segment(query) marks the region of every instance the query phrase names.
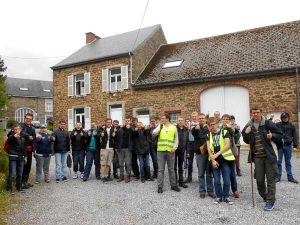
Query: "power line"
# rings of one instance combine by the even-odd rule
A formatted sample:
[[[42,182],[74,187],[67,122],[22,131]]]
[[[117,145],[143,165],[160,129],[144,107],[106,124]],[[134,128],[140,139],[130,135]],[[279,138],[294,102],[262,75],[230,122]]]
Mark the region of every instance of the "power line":
[[[144,12],[140,25],[136,38],[132,47],[132,51],[134,48],[139,35],[143,21],[147,10],[148,5],[150,0],[147,0],[147,2]]]
[[[0,55],[1,57],[6,58],[16,59],[27,60],[36,60],[49,59],[54,58],[52,59],[57,58],[62,58],[67,56],[60,56],[44,57],[24,57],[12,56]]]

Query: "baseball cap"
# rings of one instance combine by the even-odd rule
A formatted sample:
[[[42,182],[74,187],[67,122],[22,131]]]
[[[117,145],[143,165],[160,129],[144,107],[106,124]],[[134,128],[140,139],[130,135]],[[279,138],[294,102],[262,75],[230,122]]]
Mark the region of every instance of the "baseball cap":
[[[47,125],[45,124],[43,124],[39,127],[42,128],[47,128]]]
[[[283,112],[280,117],[281,118],[288,118],[289,116],[289,114],[285,112]]]

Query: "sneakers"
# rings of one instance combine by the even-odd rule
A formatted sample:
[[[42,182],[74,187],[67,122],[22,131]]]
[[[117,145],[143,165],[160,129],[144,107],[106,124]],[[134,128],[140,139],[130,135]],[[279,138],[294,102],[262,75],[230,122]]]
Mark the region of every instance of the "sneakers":
[[[200,193],[200,198],[202,198],[202,199],[206,197],[206,194],[204,193]]]
[[[178,186],[175,186],[171,187],[171,190],[173,190],[177,192],[180,192],[180,188]]]
[[[77,179],[78,177],[78,175],[75,171],[73,178],[73,179]]]
[[[265,207],[264,208],[265,211],[272,211],[274,207],[274,204],[270,203],[266,203]]]
[[[298,184],[299,182],[293,178],[287,181],[293,183]]]
[[[222,201],[222,199],[220,198],[216,198],[214,202],[214,204],[220,204]]]
[[[240,198],[240,193],[237,191],[233,193],[234,198]]]
[[[46,183],[50,183],[50,179],[46,179],[45,181]]]
[[[83,179],[84,175],[83,171],[80,175],[80,178]]]
[[[179,183],[179,186],[184,188],[188,188],[188,186],[187,185],[183,183]]]
[[[35,184],[39,184],[41,182],[37,180],[36,179]]]
[[[60,181],[60,179],[58,177],[56,180],[56,183],[59,183]]]
[[[88,178],[87,177],[83,177],[82,179],[84,182],[88,180]]]
[[[67,177],[63,177],[63,179],[62,180],[66,182],[68,181]]]
[[[186,183],[191,183],[192,181],[192,177],[190,177],[186,178],[187,179],[183,182]]]
[[[229,198],[225,198],[227,199],[224,199],[224,202],[230,205],[234,204],[233,203]]]
[[[214,192],[210,192],[209,191],[208,196],[214,199],[216,198],[216,196]]]
[[[158,187],[158,193],[163,193],[163,189],[160,187]]]

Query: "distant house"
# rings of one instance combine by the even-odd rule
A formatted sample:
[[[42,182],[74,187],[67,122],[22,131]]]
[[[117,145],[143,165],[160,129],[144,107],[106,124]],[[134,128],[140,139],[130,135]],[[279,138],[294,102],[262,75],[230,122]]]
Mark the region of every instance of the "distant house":
[[[102,121],[107,117],[113,117],[120,112],[146,119],[150,115],[161,114],[166,112],[170,113],[173,122],[180,116],[187,117],[194,111],[212,114],[217,110],[223,113],[234,114],[238,122],[242,127],[250,118],[250,109],[255,103],[263,108],[265,115],[272,114],[278,115],[283,111],[289,111],[292,121],[298,121],[299,97],[299,78],[298,69],[300,65],[300,21],[291,22],[228,34],[173,44],[169,44],[163,39],[154,43],[153,35],[162,36],[161,28],[149,36],[145,35],[141,50],[149,53],[146,58],[134,51],[130,52],[124,51],[120,42],[112,42],[120,39],[124,34],[102,39],[96,39],[54,67],[54,103],[55,107],[54,117],[69,119],[69,125],[73,127],[73,122],[80,119],[83,112],[93,112],[85,115],[91,120],[98,122]],[[88,86],[83,93],[78,95],[78,88]],[[105,54],[109,52],[118,52],[122,52],[121,56],[116,60],[117,54]],[[93,77],[93,81],[87,82],[86,77]],[[139,61],[143,61],[143,66],[136,66]],[[123,78],[129,80],[124,87]],[[82,107],[81,112],[76,111],[78,106]],[[133,76],[128,76],[128,71],[132,71]],[[151,27],[144,30],[155,29],[159,28]],[[117,64],[119,69],[115,70]]]
[[[41,123],[45,123],[48,117],[53,117],[53,82],[51,81],[36,80],[15,78],[7,77],[5,82],[6,86],[6,91],[10,98],[10,102],[4,114],[4,118],[9,119],[14,119],[19,122],[23,122],[26,113],[32,113],[34,117],[33,120],[40,121]]]

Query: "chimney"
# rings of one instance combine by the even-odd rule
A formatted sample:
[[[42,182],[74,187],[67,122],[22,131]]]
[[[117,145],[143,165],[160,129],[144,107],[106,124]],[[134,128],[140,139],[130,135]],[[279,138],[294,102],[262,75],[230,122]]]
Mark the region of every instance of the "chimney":
[[[100,39],[100,37],[99,37],[93,33],[92,32],[88,32],[87,34],[86,32],[86,44],[88,44],[92,42],[97,39]]]

